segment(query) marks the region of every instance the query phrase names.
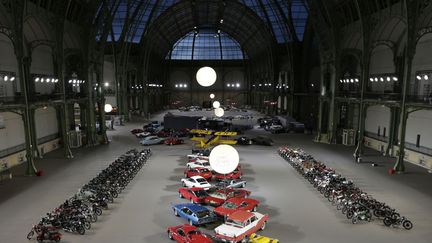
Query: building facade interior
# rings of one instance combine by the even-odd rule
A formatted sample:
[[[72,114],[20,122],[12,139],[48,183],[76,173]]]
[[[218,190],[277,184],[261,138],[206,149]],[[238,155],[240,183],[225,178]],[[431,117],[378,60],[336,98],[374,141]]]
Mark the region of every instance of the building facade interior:
[[[0,227],[0,242],[44,241],[81,242],[308,242],[431,242],[432,236],[432,109],[432,1],[425,0],[4,0],[0,2]]]

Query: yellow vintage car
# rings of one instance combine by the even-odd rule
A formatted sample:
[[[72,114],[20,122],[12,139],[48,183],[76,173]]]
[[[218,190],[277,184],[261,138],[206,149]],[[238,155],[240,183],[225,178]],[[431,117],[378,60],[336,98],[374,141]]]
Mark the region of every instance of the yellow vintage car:
[[[253,234],[251,234],[249,239],[249,243],[279,243],[279,240],[255,234],[254,232]]]

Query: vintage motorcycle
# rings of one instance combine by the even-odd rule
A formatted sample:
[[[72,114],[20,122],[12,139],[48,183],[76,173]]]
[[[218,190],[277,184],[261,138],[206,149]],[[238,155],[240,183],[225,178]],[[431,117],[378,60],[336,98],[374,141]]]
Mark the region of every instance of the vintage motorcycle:
[[[383,222],[387,227],[394,226],[394,227],[397,226],[401,225],[407,230],[409,230],[413,228],[413,226],[412,222],[404,217],[385,217],[383,221]]]

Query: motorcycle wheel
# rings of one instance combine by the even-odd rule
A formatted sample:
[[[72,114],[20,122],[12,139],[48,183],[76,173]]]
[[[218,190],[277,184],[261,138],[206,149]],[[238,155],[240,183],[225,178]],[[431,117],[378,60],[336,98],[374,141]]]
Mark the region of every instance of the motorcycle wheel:
[[[353,211],[349,211],[346,213],[346,217],[349,219],[352,219],[354,215]]]
[[[347,208],[345,207],[342,208],[342,213],[345,214],[346,214],[347,210]]]
[[[76,229],[76,230],[80,235],[84,235],[85,233],[85,228],[81,226],[78,226]]]
[[[87,221],[84,223],[84,226],[86,230],[90,230],[91,228],[91,223]]]
[[[95,208],[95,213],[98,217],[99,216],[102,214],[102,210],[99,208]]]
[[[413,228],[413,225],[411,221],[407,220],[405,220],[402,224],[403,227],[407,230],[409,230]]]
[[[373,215],[378,218],[380,217],[380,214],[378,210],[376,209],[374,210],[373,211]]]
[[[113,191],[112,194],[113,197],[116,198],[118,197],[118,193],[115,191]]]
[[[97,222],[98,218],[99,217],[95,214],[94,213],[91,217],[92,222]]]
[[[389,227],[392,223],[392,220],[390,218],[386,217],[387,218],[384,218],[383,222],[385,226]]]
[[[356,217],[353,217],[352,220],[351,220],[353,224],[357,224],[358,221]]]
[[[34,231],[32,230],[28,233],[27,238],[29,240],[33,237],[34,233]]]

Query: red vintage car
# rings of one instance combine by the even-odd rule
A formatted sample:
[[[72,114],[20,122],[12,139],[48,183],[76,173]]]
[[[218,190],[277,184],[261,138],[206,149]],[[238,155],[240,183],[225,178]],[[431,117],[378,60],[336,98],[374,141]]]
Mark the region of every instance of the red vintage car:
[[[174,145],[183,144],[184,142],[184,140],[182,139],[177,138],[173,137],[169,137],[171,138],[167,138],[164,143],[167,145]]]
[[[255,212],[260,202],[254,199],[248,198],[231,198],[223,203],[222,205],[214,209],[214,211],[216,214],[225,218],[232,214],[233,213],[239,210]]]
[[[193,176],[200,176],[204,178],[208,181],[210,181],[213,175],[211,171],[209,169],[205,168],[197,167],[198,168],[193,168],[185,170],[184,173],[185,177],[188,178],[192,177]]]
[[[225,175],[217,173],[215,176],[215,178],[217,181],[224,180],[241,179],[242,177],[242,173],[240,169],[238,168],[232,172],[228,174]]]
[[[205,189],[201,188],[190,188],[182,187],[184,188],[179,188],[179,196],[180,198],[184,198],[190,200],[191,203],[199,203],[197,204],[203,203],[205,202],[205,198],[208,196],[209,196]]]
[[[169,239],[174,240],[179,243],[209,243],[213,242],[211,238],[203,233],[199,231],[197,227],[188,224],[178,226],[168,227],[167,231]]]
[[[221,189],[211,192],[209,192],[209,196],[204,199],[205,203],[215,207],[217,207],[221,205],[227,200],[233,198],[248,198],[251,193],[252,192],[246,190],[240,189],[234,189],[229,188],[225,189]]]

